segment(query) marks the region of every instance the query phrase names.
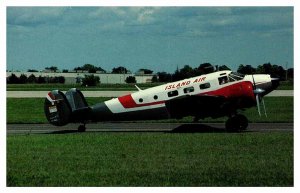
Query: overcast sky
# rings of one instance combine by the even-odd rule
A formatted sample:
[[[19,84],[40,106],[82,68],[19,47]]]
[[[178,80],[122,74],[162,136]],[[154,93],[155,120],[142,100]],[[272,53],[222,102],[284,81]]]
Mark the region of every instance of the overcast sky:
[[[216,65],[226,65],[236,70],[239,64],[249,64],[255,66],[268,62],[285,66],[287,62],[289,67],[293,67],[293,7],[287,7],[7,7],[7,70],[23,70],[34,69],[41,70],[47,67],[56,66],[60,69],[69,69],[89,63],[101,67],[110,72],[113,67],[124,66],[133,72],[141,68],[149,68],[156,72],[161,71],[174,72],[177,67],[181,68],[186,64],[195,67],[202,63],[209,62]]]

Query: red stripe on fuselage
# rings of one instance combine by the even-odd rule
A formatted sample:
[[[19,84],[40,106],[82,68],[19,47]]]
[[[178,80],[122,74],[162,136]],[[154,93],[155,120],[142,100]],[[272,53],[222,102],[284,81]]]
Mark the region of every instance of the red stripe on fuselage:
[[[160,101],[148,103],[138,104],[134,101],[131,95],[131,94],[127,95],[126,95],[118,98],[118,99],[124,108],[133,108],[147,106],[155,105],[164,103],[166,101]]]

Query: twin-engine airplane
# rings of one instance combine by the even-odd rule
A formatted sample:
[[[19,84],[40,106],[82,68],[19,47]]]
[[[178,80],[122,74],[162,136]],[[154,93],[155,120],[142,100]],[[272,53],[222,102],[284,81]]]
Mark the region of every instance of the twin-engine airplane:
[[[86,131],[85,124],[89,122],[115,121],[150,120],[167,119],[174,118],[179,119],[188,116],[193,116],[196,120],[208,117],[216,118],[225,116],[229,117],[225,125],[227,131],[234,131],[245,130],[248,125],[248,120],[244,115],[238,114],[238,110],[243,110],[257,105],[259,115],[261,115],[260,102],[264,105],[263,96],[264,96],[278,87],[280,81],[276,78],[272,78],[266,74],[245,75],[229,71],[220,71],[203,75],[142,90],[137,87],[139,91],[103,102],[89,107],[81,91],[75,88],[70,89],[65,94],[58,90],[54,90],[48,93],[45,100],[44,107],[45,114],[49,122],[56,126],[63,126],[71,122],[76,123],[81,123],[78,129],[80,131]]]

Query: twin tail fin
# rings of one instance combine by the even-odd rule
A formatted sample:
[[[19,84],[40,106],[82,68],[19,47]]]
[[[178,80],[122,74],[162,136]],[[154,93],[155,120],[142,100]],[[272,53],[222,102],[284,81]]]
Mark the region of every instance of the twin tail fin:
[[[48,93],[45,99],[44,106],[44,110],[47,120],[52,124],[56,126],[63,126],[71,122],[76,122],[85,123],[89,119],[89,115],[91,111],[91,109],[88,105],[81,91],[75,88],[72,88],[64,94],[64,93],[58,90],[54,90]]]

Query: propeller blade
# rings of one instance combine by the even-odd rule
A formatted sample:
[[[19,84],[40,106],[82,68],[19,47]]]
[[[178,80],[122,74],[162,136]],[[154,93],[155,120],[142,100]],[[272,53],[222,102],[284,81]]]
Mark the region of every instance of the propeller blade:
[[[257,93],[256,98],[256,100],[258,112],[261,117],[260,105],[259,100],[259,95]]]
[[[265,106],[264,99],[262,97],[262,102],[264,110],[265,116],[267,117],[266,107]]]
[[[254,79],[254,75],[252,73],[253,85],[254,90],[256,90],[256,84]]]

